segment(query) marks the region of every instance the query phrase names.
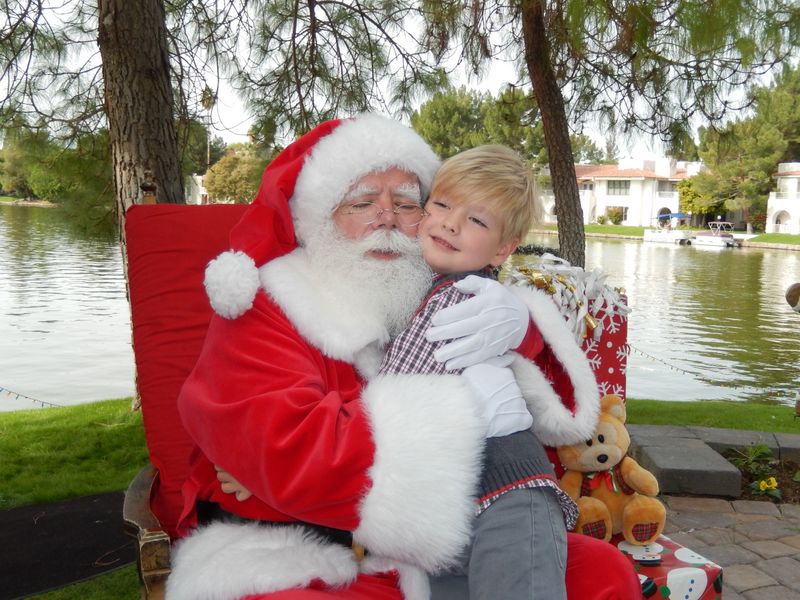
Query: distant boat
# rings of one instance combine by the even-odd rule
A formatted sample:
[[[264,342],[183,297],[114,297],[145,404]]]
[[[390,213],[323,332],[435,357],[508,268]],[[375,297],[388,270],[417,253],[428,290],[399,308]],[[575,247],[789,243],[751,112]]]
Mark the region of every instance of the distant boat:
[[[733,223],[722,221],[713,221],[708,223],[709,231],[696,233],[693,242],[696,245],[716,247],[737,247],[741,246],[741,241],[733,237]]]
[[[643,235],[643,241],[648,242],[669,243],[673,244],[686,245],[691,243],[693,232],[683,229],[673,228],[671,225],[672,219],[684,219],[687,215],[680,213],[669,213],[660,215],[654,219],[655,225],[644,230]]]
[[[643,241],[648,242],[655,242],[676,244],[685,245],[691,244],[693,232],[685,230],[660,228],[649,228],[644,230],[643,237]]]

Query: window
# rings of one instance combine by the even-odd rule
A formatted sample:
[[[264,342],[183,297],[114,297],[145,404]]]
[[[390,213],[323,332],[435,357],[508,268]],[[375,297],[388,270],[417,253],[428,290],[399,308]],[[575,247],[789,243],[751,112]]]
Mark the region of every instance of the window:
[[[797,191],[798,187],[798,180],[794,178],[780,178],[778,185],[779,191],[787,194],[791,194]]]
[[[630,180],[608,180],[607,185],[607,195],[628,196],[630,193]]]
[[[677,187],[675,183],[670,181],[659,180],[657,183],[657,192],[673,192],[677,191]]]

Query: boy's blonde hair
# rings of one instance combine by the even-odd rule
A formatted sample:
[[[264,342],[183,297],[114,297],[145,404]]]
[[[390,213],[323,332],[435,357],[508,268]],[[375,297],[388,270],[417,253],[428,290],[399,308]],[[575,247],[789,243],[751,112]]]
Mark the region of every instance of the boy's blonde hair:
[[[441,196],[448,199],[485,205],[496,211],[503,224],[502,240],[507,241],[516,238],[522,240],[534,224],[538,223],[541,217],[541,209],[534,173],[516,152],[505,146],[492,144],[479,146],[459,153],[446,160],[437,172],[432,185],[430,196]]]

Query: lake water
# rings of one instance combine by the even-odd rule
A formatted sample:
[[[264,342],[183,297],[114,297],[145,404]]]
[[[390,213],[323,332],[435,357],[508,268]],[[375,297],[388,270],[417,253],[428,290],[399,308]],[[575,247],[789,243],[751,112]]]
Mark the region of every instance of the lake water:
[[[608,284],[626,289],[630,308],[628,338],[631,348],[627,376],[629,397],[682,401],[717,399],[793,403],[800,386],[800,315],[792,311],[785,299],[785,290],[793,283],[800,281],[800,252],[749,248],[719,248],[648,243],[632,240],[588,238],[586,252],[586,269],[599,267],[608,274]],[[546,246],[558,244],[556,236],[534,236],[527,242]]]
[[[752,249],[714,249],[590,238],[587,242],[587,268],[603,267],[611,285],[625,288],[630,303],[629,340],[632,348],[628,372],[628,396],[680,401],[723,399],[793,403],[796,390],[800,389],[800,315],[793,312],[783,298],[787,286],[800,280],[800,252]],[[130,321],[119,248],[114,239],[100,238],[67,228],[57,209],[0,205],[0,411],[34,408],[49,403],[64,406],[134,394],[134,371],[130,337]],[[527,242],[550,246],[557,243],[555,236],[536,236]]]
[[[39,407],[46,403],[70,405],[97,400],[131,396],[134,392],[134,369],[131,344],[130,321],[119,244],[114,240],[74,231],[65,226],[59,209],[0,205],[0,411]]]

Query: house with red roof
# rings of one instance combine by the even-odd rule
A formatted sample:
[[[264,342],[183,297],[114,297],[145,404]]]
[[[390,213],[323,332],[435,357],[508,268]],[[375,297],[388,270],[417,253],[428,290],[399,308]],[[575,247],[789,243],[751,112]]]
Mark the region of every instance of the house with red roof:
[[[585,224],[598,222],[598,217],[606,217],[615,212],[623,214],[621,224],[636,226],[652,226],[660,215],[679,213],[677,183],[699,172],[701,164],[674,160],[669,158],[648,159],[640,158],[627,158],[619,161],[617,165],[599,165],[575,164],[584,222]],[[551,192],[543,194],[545,222],[556,223],[554,198]]]
[[[768,200],[765,233],[777,233],[800,234],[800,163],[793,162],[791,163],[779,163],[778,172],[774,174],[777,190],[770,193]]]

